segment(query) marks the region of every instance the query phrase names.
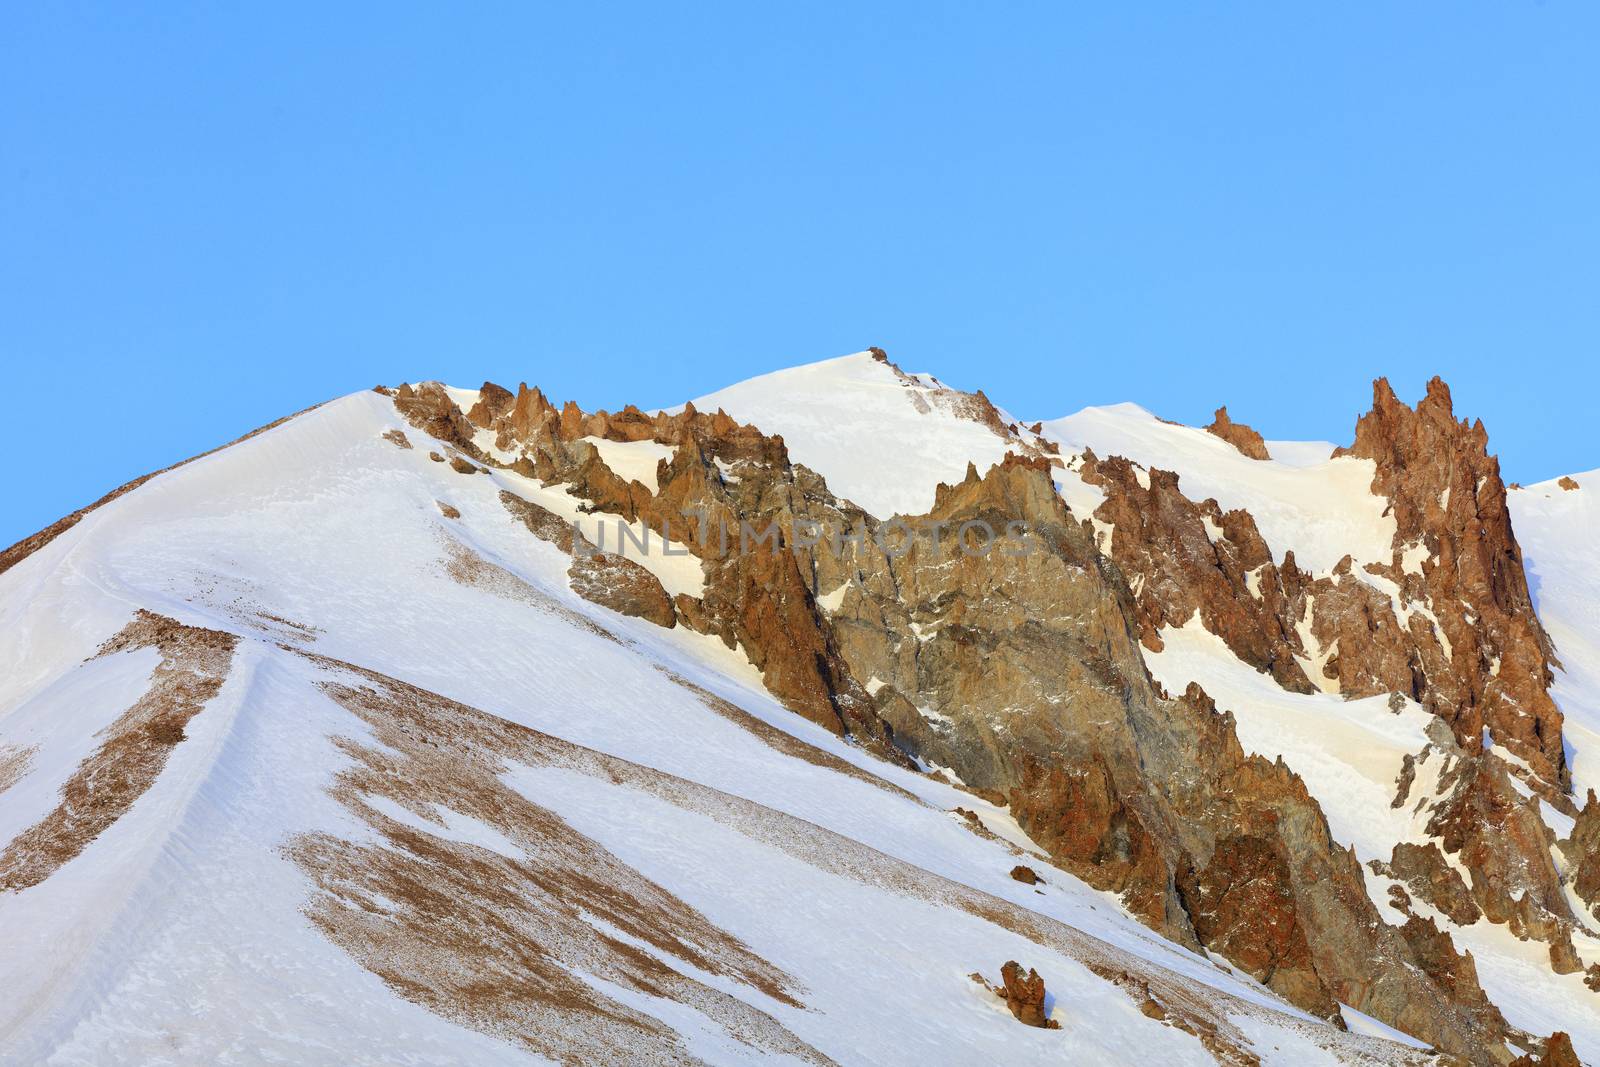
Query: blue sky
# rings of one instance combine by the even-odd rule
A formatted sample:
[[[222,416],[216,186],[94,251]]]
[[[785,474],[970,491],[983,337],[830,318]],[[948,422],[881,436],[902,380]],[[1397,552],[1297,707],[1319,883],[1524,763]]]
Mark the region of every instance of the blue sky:
[[[119,484],[331,395],[404,379],[528,381],[588,406],[665,405],[768,370],[881,344],[901,364],[989,394],[1020,417],[1053,417],[1089,404],[1133,399],[1169,418],[1203,423],[1219,402],[1270,436],[1346,440],[1380,373],[1412,400],[1434,372],[1453,384],[1459,413],[1483,418],[1509,478],[1530,481],[1600,465],[1591,421],[1600,333],[1600,7],[1581,3],[1411,3],[1401,4],[1112,4],[290,5],[7,5],[0,13],[0,354],[8,374],[0,544],[15,540]]]

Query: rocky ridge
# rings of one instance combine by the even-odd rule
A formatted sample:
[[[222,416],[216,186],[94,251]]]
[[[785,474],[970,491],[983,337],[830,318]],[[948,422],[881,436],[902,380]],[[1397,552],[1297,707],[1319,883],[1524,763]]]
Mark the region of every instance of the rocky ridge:
[[[1449,729],[1415,756],[1442,755],[1446,768],[1428,796],[1413,795],[1406,780],[1395,802],[1428,814],[1425,833],[1443,849],[1419,853],[1401,841],[1386,869],[1411,870],[1428,858],[1421,880],[1430,886],[1462,880],[1450,863],[1469,871],[1471,906],[1457,893],[1432,903],[1464,925],[1481,915],[1520,937],[1547,941],[1557,973],[1576,966],[1569,938],[1577,923],[1550,855],[1557,838],[1539,811],[1539,800],[1571,814],[1560,714],[1549,692],[1553,651],[1533,609],[1503,486],[1482,425],[1454,420],[1448,389],[1436,378],[1415,410],[1398,401],[1386,380],[1374,384],[1374,410],[1358,421],[1355,444],[1340,453],[1374,461],[1373,493],[1386,501],[1396,524],[1390,563],[1358,567],[1348,555],[1328,574],[1312,576],[1299,568],[1290,550],[1277,562],[1249,513],[1185,497],[1176,474],[1086,452],[1072,460],[1080,477],[1106,495],[1094,517],[1111,529],[1105,548],[1134,589],[1142,644],[1153,652],[1163,649],[1161,631],[1197,618],[1241,659],[1294,693],[1331,689],[1350,699],[1388,694],[1392,707],[1414,700]]]
[[[702,562],[706,593],[674,600],[672,619],[743,649],[790,708],[889,757],[949,768],[972,788],[1006,797],[1020,824],[1064,867],[1095,885],[1120,891],[1129,907],[1171,938],[1218,951],[1296,1003],[1333,1018],[1340,1000],[1445,1048],[1476,1056],[1508,1031],[1447,934],[1418,917],[1397,928],[1385,925],[1367,898],[1359,865],[1332,840],[1316,803],[1292,771],[1240,751],[1230,720],[1196,687],[1175,700],[1151,683],[1137,647],[1159,641],[1159,630],[1198,610],[1243,658],[1292,689],[1309,690],[1307,648],[1292,615],[1343,584],[1329,577],[1314,592],[1288,556],[1280,573],[1249,515],[1185,500],[1174,476],[1151,471],[1146,486],[1125,459],[1087,457],[1083,477],[1107,491],[1098,519],[1113,528],[1109,556],[1100,553],[1093,525],[1068,511],[1051,481],[1062,460],[977,395],[966,410],[1019,449],[991,471],[942,488],[928,515],[879,519],[831,496],[819,475],[789,461],[782,441],[718,413],[584,412],[571,402],[558,408],[536,389],[486,386],[464,416],[440,386],[398,389],[396,406],[416,426],[473,460],[566,487],[587,509],[668,531]],[[938,538],[977,520],[999,529],[1021,517],[1036,551],[955,555]],[[616,474],[587,439],[669,445],[674,454],[657,465],[655,487]],[[1501,794],[1491,784],[1460,786],[1455,853],[1465,848],[1480,807],[1467,798]],[[1554,936],[1548,915],[1505,911],[1500,888],[1481,893],[1526,931]],[[728,538],[777,526],[778,536],[730,553]],[[831,544],[805,543],[819,527],[843,535]],[[1387,961],[1379,980],[1371,979],[1373,958]],[[1178,811],[1209,813],[1203,820],[1178,820]],[[1477,784],[1485,775],[1458,772],[1457,780]]]

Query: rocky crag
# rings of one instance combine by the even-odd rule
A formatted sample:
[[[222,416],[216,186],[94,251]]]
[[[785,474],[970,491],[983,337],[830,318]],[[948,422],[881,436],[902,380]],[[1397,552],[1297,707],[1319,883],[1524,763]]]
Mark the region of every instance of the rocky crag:
[[[1195,614],[1241,657],[1295,692],[1332,684],[1349,696],[1396,692],[1418,700],[1448,726],[1430,756],[1447,761],[1430,829],[1438,845],[1398,847],[1388,869],[1425,901],[1460,917],[1479,914],[1551,943],[1553,967],[1572,921],[1551,865],[1534,862],[1549,833],[1521,800],[1506,763],[1470,745],[1484,729],[1528,764],[1522,776],[1553,798],[1561,796],[1560,717],[1547,695],[1550,648],[1531,612],[1516,611],[1527,592],[1497,473],[1480,432],[1450,418],[1447,392],[1403,413],[1382,400],[1362,423],[1352,452],[1375,461],[1374,488],[1397,514],[1393,563],[1313,578],[1274,556],[1248,513],[1187,500],[1172,473],[1138,471],[1127,459],[1083,456],[1080,475],[1104,493],[1100,526],[1067,508],[1053,481],[1064,462],[1051,444],[1003,417],[980,393],[952,402],[1016,448],[1002,463],[942,488],[927,515],[875,517],[833,496],[819,475],[790,461],[782,439],[718,413],[585,412],[524,385],[514,392],[487,383],[466,413],[435,383],[395,390],[396,407],[414,426],[442,442],[460,471],[499,466],[578,497],[584,511],[646,526],[697,557],[705,579],[703,595],[669,597],[646,568],[591,553],[559,518],[507,493],[505,505],[533,533],[574,553],[573,588],[610,608],[713,635],[744,652],[790,709],[891,759],[950,770],[975,791],[1000,799],[1060,866],[1094,885],[1119,892],[1131,912],[1180,943],[1215,951],[1300,1006],[1332,1019],[1343,1002],[1469,1060],[1495,1061],[1510,1030],[1479,987],[1472,962],[1430,918],[1387,924],[1369,899],[1360,865],[1331,835],[1318,804],[1291,768],[1243,752],[1229,716],[1196,686],[1174,697],[1151,680],[1140,652]],[[596,441],[668,446],[651,486],[611,469]],[[1435,854],[1460,857],[1474,873],[1469,887],[1456,873]],[[1439,484],[1475,490],[1441,503]],[[1447,442],[1453,461],[1423,463]],[[1419,545],[1429,550],[1419,574],[1412,563]],[[1511,715],[1525,696],[1529,722]]]

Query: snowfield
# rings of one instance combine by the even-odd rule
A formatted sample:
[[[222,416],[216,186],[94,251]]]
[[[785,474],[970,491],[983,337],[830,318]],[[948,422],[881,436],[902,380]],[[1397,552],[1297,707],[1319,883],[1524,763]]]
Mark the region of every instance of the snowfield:
[[[1369,491],[1375,469],[1371,461],[1349,457],[1332,459],[1320,443],[1271,442],[1268,447],[1273,460],[1249,459],[1227,442],[1203,430],[1164,422],[1134,403],[1087,408],[1074,415],[1044,423],[1045,434],[1073,452],[1091,447],[1099,457],[1121,455],[1146,467],[1177,472],[1181,491],[1192,500],[1216,499],[1224,510],[1247,509],[1280,560],[1284,549],[1294,549],[1298,566],[1315,574],[1330,572],[1345,554],[1352,555],[1356,564],[1390,561],[1395,522],[1384,514],[1384,503]]]
[[[823,474],[834,493],[878,517],[924,514],[933,506],[936,485],[961,481],[970,460],[983,469],[1002,460],[1006,444],[987,427],[956,415],[940,402],[943,390],[930,375],[900,375],[865,352],[767,374],[693,400],[697,411],[724,410],[734,418],[783,437],[793,460]]]
[[[71,777],[167,666],[154,647],[96,655],[140,610],[236,639],[225,677],[128,810],[36,884],[0,895],[0,1062],[11,1064],[501,1064],[550,1062],[550,1043],[623,1040],[593,1004],[611,1005],[663,1035],[640,1056],[711,1062],[1207,1064],[1215,1060],[1197,1036],[1141,1012],[1138,988],[1208,1015],[1268,1064],[1419,1062],[1412,1040],[1352,1011],[1346,1033],[1306,1015],[1227,967],[1162,940],[1100,894],[1014,844],[977,835],[950,811],[962,806],[1024,845],[1004,810],[933,777],[891,767],[782,708],[744,657],[712,638],[610,613],[570,591],[565,554],[528,534],[498,500],[503,489],[579,520],[567,494],[503,470],[465,476],[429,459],[426,438],[403,450],[383,436],[403,426],[388,397],[361,392],[166,473],[99,509],[0,577],[0,847],[51,815]],[[859,354],[758,378],[693,402],[783,435],[794,459],[824,474],[833,490],[879,516],[926,511],[936,485],[999,461],[1007,445],[993,430],[950,409],[939,386]],[[559,978],[584,994],[527,1031],[477,1004],[425,1004],[328,919],[357,899],[350,922],[399,929],[415,904],[372,888],[375,867],[404,853],[397,841],[515,878],[562,877],[548,929],[507,903],[511,931],[547,953],[527,975],[494,956],[515,989]],[[1182,628],[1148,662],[1169,690],[1195,679],[1236,716],[1245,747],[1288,761],[1324,803],[1335,835],[1367,861],[1415,831],[1408,812],[1389,809],[1401,759],[1426,744],[1420,708],[1285,693],[1200,629]],[[1272,548],[1322,572],[1344,555],[1386,560],[1393,526],[1368,490],[1372,465],[1290,445],[1276,462],[1250,461],[1216,438],[1121,405],[1046,423],[1047,438],[1179,472],[1187,494],[1251,509]],[[1538,486],[1511,494],[1540,609],[1566,667],[1556,694],[1568,717],[1576,780],[1600,787],[1600,647],[1597,476],[1578,493]],[[1582,1055],[1600,1059],[1600,1021],[1580,980],[1525,963],[1531,948],[1488,928],[1467,938],[1487,990],[1520,1026],[1570,1030]],[[509,731],[504,765],[489,774],[503,809],[457,810],[428,776],[361,779],[365,765],[449,769],[447,721]],[[1026,1028],[975,981],[1014,959],[1044,976],[1060,1031]],[[695,932],[653,941],[618,917],[623,886],[677,900]],[[617,470],[652,485],[660,447],[594,442]],[[642,557],[672,593],[700,588],[693,559]],[[1024,861],[1045,876],[1037,889],[1008,877]],[[316,865],[316,847],[369,866]],[[1080,509],[1094,494],[1080,483],[1062,488]],[[418,718],[388,721],[385,700]]]
[[[1600,539],[1600,469],[1571,476],[1580,488],[1568,491],[1553,480],[1509,491],[1508,499],[1539,617],[1554,642],[1561,665],[1553,692],[1565,716],[1564,735],[1569,739],[1574,791],[1580,800],[1588,789],[1600,790]]]

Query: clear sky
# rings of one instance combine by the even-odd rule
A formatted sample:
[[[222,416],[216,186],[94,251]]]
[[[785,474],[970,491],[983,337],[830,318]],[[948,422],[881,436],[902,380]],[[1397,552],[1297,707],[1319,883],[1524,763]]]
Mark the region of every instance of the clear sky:
[[[1530,481],[1600,466],[1593,421],[1600,333],[1600,5],[1572,2],[1308,4],[771,4],[732,4],[111,4],[9,4],[0,9],[0,355],[10,396],[0,431],[0,544],[8,544],[120,483],[331,395],[409,378],[536,383],[587,406],[666,405],[765,371],[881,344],[908,370],[928,370],[1031,419],[1130,398],[1168,418],[1203,423],[1219,402],[1269,436],[1346,440],[1380,373],[1409,401],[1435,372],[1453,384],[1459,413],[1483,418],[1509,478]]]

